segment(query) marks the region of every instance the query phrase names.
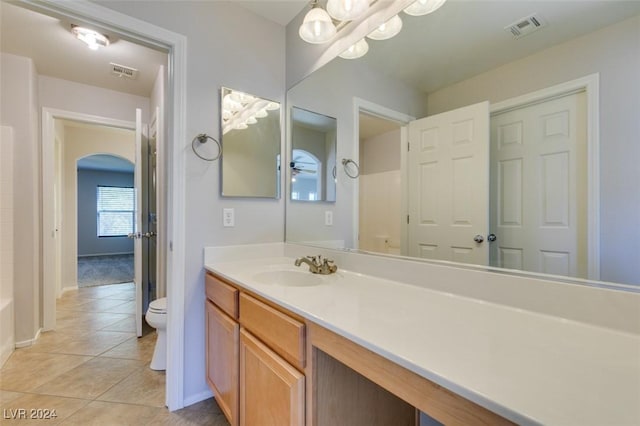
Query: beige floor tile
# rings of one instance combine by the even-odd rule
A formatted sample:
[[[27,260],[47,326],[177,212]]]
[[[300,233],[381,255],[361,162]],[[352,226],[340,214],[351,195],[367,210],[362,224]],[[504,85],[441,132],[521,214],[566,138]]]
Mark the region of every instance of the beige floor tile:
[[[30,394],[22,394],[22,396],[11,401],[7,404],[3,404],[3,412],[2,425],[14,425],[18,426],[29,425],[47,425],[60,424],[63,420],[91,402],[90,401],[81,399],[71,398],[66,398],[48,395]]]
[[[59,331],[53,331],[43,332],[38,339],[30,347],[22,349],[26,351],[56,353],[58,348],[63,347],[66,343],[71,341],[75,338],[85,335],[91,331],[78,328],[70,328]]]
[[[4,404],[6,404],[15,399],[23,395],[24,395],[24,393],[18,392],[8,391],[0,389],[0,406],[3,408],[9,406]]]
[[[64,297],[64,296],[56,300],[56,309],[74,309],[84,304],[93,300],[88,298],[83,298],[76,296]]]
[[[220,413],[212,413],[200,411],[184,409],[173,412],[166,411],[159,414],[154,418],[150,424],[156,425],[187,426],[230,426],[224,415]]]
[[[72,307],[64,308],[66,310],[74,310],[88,312],[104,312],[109,309],[119,306],[126,302],[121,300],[113,299],[99,298],[101,299],[87,299],[87,301],[78,305]]]
[[[115,323],[128,318],[127,314],[108,313],[96,312],[78,312],[69,317],[57,320],[56,328],[60,331],[70,328],[74,328],[78,330],[98,330]]]
[[[127,403],[133,403],[146,406],[165,407],[165,372],[152,370],[147,367],[136,371],[101,395],[96,399],[104,401]]]
[[[109,358],[93,358],[85,363],[63,374],[35,389],[34,392],[52,395],[90,399],[94,399],[105,392],[126,377],[138,369],[142,368],[144,363],[140,361]]]
[[[115,323],[109,325],[101,329],[101,331],[109,331],[126,332],[135,333],[137,329],[136,324],[135,315],[129,315],[129,318],[124,319]]]
[[[134,301],[135,299],[135,290],[119,290],[121,291],[116,291],[111,293],[105,294],[103,297],[108,300]]]
[[[199,411],[203,411],[215,413],[222,413],[217,403],[213,397],[204,400],[197,403],[184,408],[184,410]]]
[[[70,417],[65,420],[62,424],[66,426],[78,425],[85,426],[93,425],[100,426],[130,426],[148,425],[153,424],[152,420],[166,410],[165,408],[149,407],[139,405],[123,404],[98,401],[94,401],[78,411]]]
[[[143,361],[148,364],[151,361],[157,336],[156,332],[152,332],[140,338],[134,337],[129,339],[110,350],[100,355],[102,357],[106,357],[130,359],[134,359]]]
[[[135,314],[136,310],[136,308],[135,301],[129,301],[108,309],[102,310],[102,312],[114,313],[129,314]]]
[[[46,383],[64,374],[90,360],[91,357],[70,355],[42,353],[19,349],[15,351],[4,366],[0,371],[0,388],[4,390],[28,392],[33,390]]]
[[[135,335],[135,333],[129,332],[103,331],[91,331],[93,332],[81,333],[67,336],[58,343],[53,342],[47,345],[47,352],[52,353],[92,356],[96,356],[117,346]],[[41,351],[38,346],[34,346],[33,351]]]

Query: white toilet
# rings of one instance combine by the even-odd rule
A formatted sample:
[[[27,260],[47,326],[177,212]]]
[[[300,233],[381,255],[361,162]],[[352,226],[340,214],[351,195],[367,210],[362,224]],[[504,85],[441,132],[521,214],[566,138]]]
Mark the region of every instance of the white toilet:
[[[166,370],[166,337],[167,315],[167,299],[166,298],[160,298],[151,302],[145,317],[147,323],[152,327],[156,329],[157,334],[157,338],[152,360],[149,367],[154,370]]]

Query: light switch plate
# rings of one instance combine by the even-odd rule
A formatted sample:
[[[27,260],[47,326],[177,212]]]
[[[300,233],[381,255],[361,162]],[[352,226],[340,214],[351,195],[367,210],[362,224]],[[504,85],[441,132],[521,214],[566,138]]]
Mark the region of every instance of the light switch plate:
[[[333,212],[331,211],[325,211],[325,225],[328,226],[332,226],[333,224]]]
[[[223,211],[223,226],[226,227],[234,227],[235,225],[235,217],[234,208],[224,208]]]

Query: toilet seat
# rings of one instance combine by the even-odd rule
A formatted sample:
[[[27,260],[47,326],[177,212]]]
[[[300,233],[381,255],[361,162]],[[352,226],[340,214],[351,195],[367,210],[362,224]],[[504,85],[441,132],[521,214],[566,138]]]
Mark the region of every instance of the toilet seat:
[[[153,301],[149,304],[149,307],[148,312],[150,312],[158,314],[166,314],[167,308],[167,301],[166,297],[158,299],[157,299]]]

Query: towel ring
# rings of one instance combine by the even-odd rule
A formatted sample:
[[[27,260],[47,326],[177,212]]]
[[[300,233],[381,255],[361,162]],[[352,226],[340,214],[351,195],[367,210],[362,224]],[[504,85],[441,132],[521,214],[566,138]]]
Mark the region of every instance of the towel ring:
[[[220,158],[222,152],[222,148],[220,142],[211,136],[203,133],[196,136],[192,141],[192,149],[196,156],[206,161],[214,161]],[[198,153],[196,147],[196,142],[203,144],[209,140],[213,141],[217,145],[218,151],[217,155],[211,158],[208,158]]]
[[[342,164],[344,168],[345,174],[349,177],[353,179],[359,177],[360,173],[359,167],[358,165],[354,160],[350,159],[342,159]],[[349,171],[348,164],[352,163],[356,170],[356,174],[351,174]]]

